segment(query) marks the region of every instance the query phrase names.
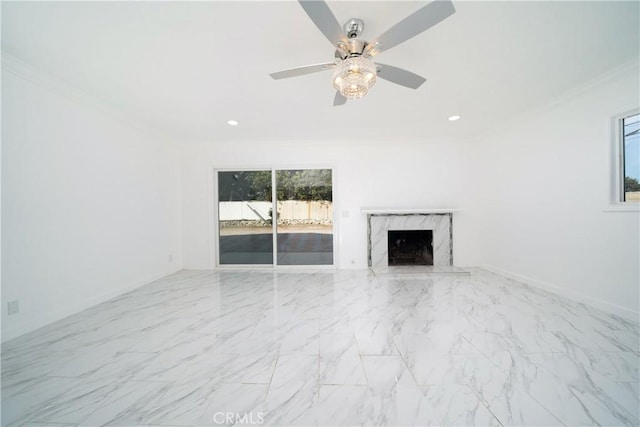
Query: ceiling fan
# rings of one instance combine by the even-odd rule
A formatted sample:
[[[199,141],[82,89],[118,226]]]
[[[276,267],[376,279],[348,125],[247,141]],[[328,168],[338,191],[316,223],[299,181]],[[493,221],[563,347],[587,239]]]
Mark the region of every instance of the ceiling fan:
[[[355,99],[363,97],[373,85],[378,77],[415,90],[427,80],[423,77],[401,68],[374,62],[372,58],[384,50],[388,50],[436,25],[454,13],[455,9],[450,0],[435,0],[405,18],[393,26],[372,42],[358,38],[364,27],[363,21],[353,17],[341,27],[324,0],[297,0],[317,27],[335,47],[335,61],[298,67],[269,74],[274,79],[280,79],[333,69],[333,85],[336,90],[334,106],[344,105],[348,99]]]

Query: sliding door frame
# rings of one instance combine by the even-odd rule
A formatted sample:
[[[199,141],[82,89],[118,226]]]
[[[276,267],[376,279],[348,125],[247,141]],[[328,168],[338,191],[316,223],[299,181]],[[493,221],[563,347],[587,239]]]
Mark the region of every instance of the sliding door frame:
[[[269,167],[261,166],[219,167],[214,166],[210,167],[209,182],[209,257],[212,269],[245,269],[249,268],[268,269],[327,269],[332,270],[337,268],[338,253],[337,249],[338,235],[336,192],[336,166],[321,164],[317,165],[293,165]],[[332,220],[332,264],[328,265],[278,265],[277,260],[278,253],[277,246],[277,201],[276,172],[284,170],[306,170],[309,169],[331,169],[332,193],[332,207],[333,211]],[[274,213],[272,223],[273,259],[273,264],[220,264],[220,246],[218,176],[218,172],[231,172],[234,171],[271,171],[272,193],[272,208]]]
[[[219,208],[220,204],[218,190],[218,172],[225,172],[244,171],[248,172],[271,171],[271,181],[273,187],[274,178],[272,169],[265,167],[246,167],[244,168],[213,168],[211,178],[209,181],[211,187],[209,193],[212,197],[212,205],[210,208],[209,220],[210,228],[210,242],[209,247],[210,249],[209,254],[212,266],[216,268],[271,268],[273,264],[220,264],[220,233]],[[275,261],[275,247],[271,258]],[[274,228],[272,223],[272,238],[274,238]],[[272,187],[272,198],[274,193]]]

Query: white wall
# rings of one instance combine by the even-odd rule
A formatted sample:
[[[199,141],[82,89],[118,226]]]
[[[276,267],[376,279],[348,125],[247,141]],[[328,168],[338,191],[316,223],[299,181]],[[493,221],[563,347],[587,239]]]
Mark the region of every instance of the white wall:
[[[180,265],[180,226],[179,163],[175,148],[169,143],[131,127],[5,70],[2,83],[2,340],[6,340],[61,318],[176,270]],[[7,316],[7,301],[19,300],[20,313]]]
[[[240,144],[236,143],[186,144],[182,156],[183,233],[184,263],[186,268],[211,268],[214,264],[215,256],[211,247],[211,226],[215,227],[211,217],[213,168],[316,167],[334,167],[334,209],[338,233],[337,252],[337,267],[342,268],[367,268],[367,234],[366,215],[359,212],[362,207],[385,207],[468,208],[467,199],[472,180],[469,164],[472,158],[470,145],[462,142],[453,143],[416,141],[387,141],[363,142],[350,141],[313,142]],[[466,226],[468,213],[464,211],[454,216],[454,260],[457,265],[470,265],[473,261],[465,240],[469,234]]]
[[[638,65],[618,71],[546,109],[538,112],[478,143],[482,148],[478,158],[483,165],[476,198],[473,203],[477,208],[478,242],[483,242],[477,253],[481,264],[588,303],[638,320],[640,279],[640,218],[638,212],[604,212],[609,205],[611,174],[611,117],[639,106]]]

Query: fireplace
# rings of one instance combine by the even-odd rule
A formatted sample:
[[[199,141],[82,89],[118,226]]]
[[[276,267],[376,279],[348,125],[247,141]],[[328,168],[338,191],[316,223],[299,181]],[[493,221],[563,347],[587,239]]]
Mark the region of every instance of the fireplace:
[[[433,230],[388,230],[388,266],[401,265],[433,265],[433,248],[432,244],[433,238]]]
[[[368,230],[368,259],[370,267],[385,267],[392,266],[407,266],[407,259],[401,259],[395,255],[393,260],[389,253],[393,243],[389,231],[405,232],[422,231],[432,232],[428,239],[430,246],[427,251],[431,258],[428,264],[421,260],[422,265],[430,265],[437,267],[453,265],[452,215],[454,210],[445,209],[423,210],[409,209],[405,210],[379,209],[362,209],[367,214]]]

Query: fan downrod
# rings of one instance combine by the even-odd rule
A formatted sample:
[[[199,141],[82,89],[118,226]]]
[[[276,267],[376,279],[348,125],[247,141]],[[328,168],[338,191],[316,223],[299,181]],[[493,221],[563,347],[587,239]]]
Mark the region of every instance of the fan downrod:
[[[347,35],[347,40],[342,41],[342,40],[337,43],[337,49],[335,52],[335,58],[343,60],[349,57],[355,56],[359,56],[363,54],[368,44],[368,42],[359,38],[364,28],[364,23],[361,19],[355,18],[350,18],[343,26],[344,33]]]

